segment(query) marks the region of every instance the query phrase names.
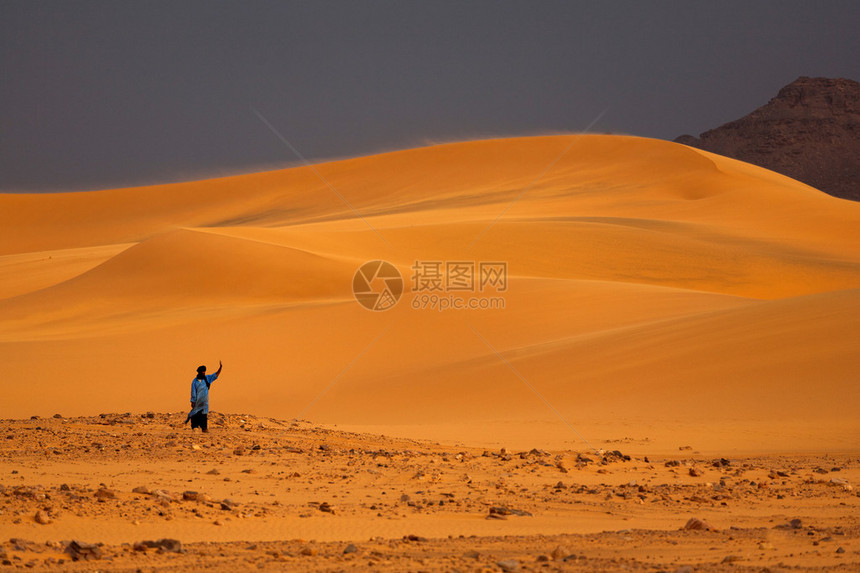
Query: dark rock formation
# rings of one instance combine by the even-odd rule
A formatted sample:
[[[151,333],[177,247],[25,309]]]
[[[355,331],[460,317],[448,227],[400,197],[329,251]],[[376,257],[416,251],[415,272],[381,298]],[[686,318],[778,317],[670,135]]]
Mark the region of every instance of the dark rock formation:
[[[860,83],[846,79],[834,79],[801,77],[780,90],[778,94],[766,104],[744,117],[703,133],[697,138],[686,134],[676,138],[676,142],[761,166],[793,178],[834,196],[860,201]]]

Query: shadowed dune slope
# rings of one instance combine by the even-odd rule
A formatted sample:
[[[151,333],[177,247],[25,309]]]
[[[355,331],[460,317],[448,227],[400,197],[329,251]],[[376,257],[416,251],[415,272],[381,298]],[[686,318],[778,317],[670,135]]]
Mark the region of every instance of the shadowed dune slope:
[[[187,183],[83,193],[0,196],[0,360],[4,365],[0,417],[186,408],[189,379],[197,363],[225,361],[225,374],[213,393],[213,408],[366,427],[387,432],[474,441],[519,440],[569,446],[580,437],[558,431],[564,417],[596,439],[648,433],[668,449],[679,431],[715,447],[752,434],[762,448],[779,449],[784,429],[842,450],[858,444],[860,397],[851,376],[860,366],[860,204],[840,200],[764,169],[664,141],[619,136],[573,135],[451,143],[317,165],[324,182],[306,167]],[[419,291],[416,262],[506,263],[507,288]],[[382,313],[365,310],[352,298],[353,275],[362,262],[387,259],[403,274],[405,292],[395,307]],[[451,299],[493,301],[492,308],[439,311],[438,304]]]

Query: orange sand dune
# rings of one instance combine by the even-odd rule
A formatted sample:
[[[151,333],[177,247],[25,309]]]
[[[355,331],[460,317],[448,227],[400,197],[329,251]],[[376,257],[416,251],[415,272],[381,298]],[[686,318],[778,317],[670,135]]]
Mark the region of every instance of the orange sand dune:
[[[195,365],[224,360],[225,372],[213,391],[213,408],[376,430],[385,433],[474,442],[584,447],[584,442],[636,436],[665,451],[689,441],[704,449],[785,450],[812,448],[855,451],[860,441],[860,397],[854,381],[860,360],[860,204],[836,199],[776,173],[672,143],[631,137],[590,135],[506,139],[447,144],[317,165],[325,183],[306,167],[196,182],[85,193],[0,196],[0,309],[1,417],[184,409]],[[415,292],[414,262],[506,262],[508,289],[452,291],[441,295],[497,301],[493,309],[431,311],[429,292]],[[371,312],[358,305],[351,292],[353,273],[364,261],[390,260],[404,276],[405,292],[395,308]]]

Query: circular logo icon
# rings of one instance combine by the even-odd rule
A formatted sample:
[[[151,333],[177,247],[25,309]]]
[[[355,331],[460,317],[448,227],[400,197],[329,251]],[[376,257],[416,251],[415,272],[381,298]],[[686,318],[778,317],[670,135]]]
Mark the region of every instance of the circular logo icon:
[[[397,268],[389,262],[378,260],[365,263],[356,270],[353,280],[353,291],[356,301],[369,310],[378,311],[388,310],[396,304],[402,295],[404,288],[403,278]]]

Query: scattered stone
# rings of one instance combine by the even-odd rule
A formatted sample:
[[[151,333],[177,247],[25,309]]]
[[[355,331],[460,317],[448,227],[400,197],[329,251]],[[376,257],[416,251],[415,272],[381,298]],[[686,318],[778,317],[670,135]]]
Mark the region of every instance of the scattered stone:
[[[504,516],[510,515],[521,516],[532,516],[531,513],[526,511],[507,507],[503,506],[494,506],[489,509],[489,514],[496,514]]]
[[[149,411],[145,414],[145,418],[152,419],[156,418],[154,412]]]
[[[300,552],[300,554],[304,556],[314,556],[318,554],[318,550],[315,548],[311,548],[313,547],[305,546]]]
[[[715,528],[708,523],[707,521],[696,518],[690,518],[682,529],[687,530],[696,530],[711,531],[715,531]]]
[[[61,414],[57,413],[56,412],[53,416],[53,418],[57,419],[61,419],[64,417]]]
[[[519,570],[520,565],[518,561],[513,559],[498,561],[496,564],[502,572],[503,571],[507,573],[514,572]]]
[[[849,483],[847,479],[841,478],[832,478],[827,482],[829,486],[842,487],[846,491],[851,491],[853,488]]]
[[[739,561],[743,558],[737,555],[728,555],[723,558],[722,563],[730,563],[734,562]]]
[[[570,552],[566,548],[559,545],[550,554],[553,560],[558,561],[563,560],[569,556]]]
[[[109,489],[104,487],[103,487],[95,492],[94,497],[100,500],[112,499],[116,499],[117,495],[115,491]]]
[[[145,540],[140,542],[136,542],[133,546],[134,551],[144,551],[151,548],[158,549],[163,552],[173,552],[178,553],[182,552],[182,546],[180,541],[176,539],[166,538],[156,540]]]
[[[228,511],[232,511],[238,504],[229,499],[225,499],[220,502],[220,508],[223,510]]]
[[[234,455],[240,456],[245,454],[245,449],[243,446],[239,446],[234,449],[233,452]]]
[[[466,552],[462,555],[466,558],[474,559],[476,560],[480,559],[480,554],[478,551],[474,550],[470,550]]]
[[[835,553],[840,554],[841,554],[845,553],[845,549],[841,546],[836,549]]]
[[[147,495],[151,494],[151,490],[146,486],[137,486],[131,491],[134,493],[142,494]]]
[[[66,547],[64,551],[69,555],[73,561],[86,560],[95,560],[100,559],[102,555],[100,547],[98,545],[81,542],[73,539]]]
[[[220,473],[218,469],[217,468],[213,468],[206,473],[209,475],[220,475]]]
[[[428,538],[412,534],[407,535],[403,536],[403,540],[407,541],[426,542]]]
[[[485,519],[490,520],[506,520],[509,519],[505,516],[500,514],[494,513],[489,513],[485,518]]]
[[[666,462],[665,462],[664,466],[667,467],[676,467],[681,465],[680,461],[676,460],[670,460]]]
[[[34,519],[36,523],[43,525],[51,524],[53,520],[47,512],[43,510],[38,510],[35,514]]]
[[[699,477],[703,475],[703,472],[699,469],[695,467],[691,467],[688,472],[691,477]]]
[[[166,506],[175,500],[169,492],[159,489],[157,489],[151,492],[151,496],[158,502]]]
[[[355,553],[359,550],[358,549],[354,544],[350,543],[344,548],[343,553],[344,554],[348,554]]]

